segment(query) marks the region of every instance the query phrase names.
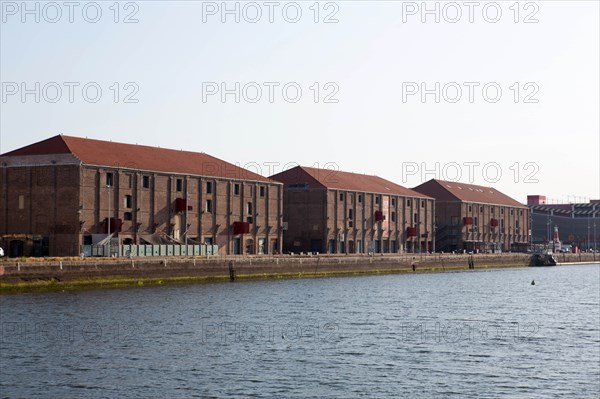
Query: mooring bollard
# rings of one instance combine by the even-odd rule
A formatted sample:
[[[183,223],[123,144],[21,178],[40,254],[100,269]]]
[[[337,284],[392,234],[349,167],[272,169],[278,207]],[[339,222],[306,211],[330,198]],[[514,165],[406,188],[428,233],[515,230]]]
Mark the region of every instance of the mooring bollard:
[[[233,261],[229,261],[228,264],[230,279],[231,282],[235,281],[235,270],[233,266]]]

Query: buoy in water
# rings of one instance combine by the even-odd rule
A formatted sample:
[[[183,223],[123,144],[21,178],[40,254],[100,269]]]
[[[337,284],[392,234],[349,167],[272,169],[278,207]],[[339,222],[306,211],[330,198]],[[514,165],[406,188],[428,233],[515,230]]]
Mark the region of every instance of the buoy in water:
[[[535,281],[533,280],[532,279],[531,285],[535,285]]]

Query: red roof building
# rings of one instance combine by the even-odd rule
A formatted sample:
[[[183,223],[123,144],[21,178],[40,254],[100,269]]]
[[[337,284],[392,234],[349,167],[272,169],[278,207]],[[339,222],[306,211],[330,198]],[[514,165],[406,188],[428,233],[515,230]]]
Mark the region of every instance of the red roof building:
[[[433,179],[413,189],[436,199],[436,248],[443,251],[492,252],[525,250],[529,242],[530,232],[530,225],[528,209],[526,205],[522,204],[494,188],[470,184]]]
[[[91,244],[110,233],[116,235],[120,243],[135,244],[164,242],[218,244],[220,254],[262,254],[281,251],[282,184],[204,153],[193,152],[59,135],[19,149],[0,155],[0,210],[3,216],[0,220],[0,239],[10,256],[60,256],[80,254],[84,244]]]
[[[340,253],[344,254],[420,252],[433,251],[433,222],[434,202],[432,198],[379,177],[328,169],[322,169],[298,166],[270,177],[284,184],[284,227],[284,251],[297,253],[301,252]]]

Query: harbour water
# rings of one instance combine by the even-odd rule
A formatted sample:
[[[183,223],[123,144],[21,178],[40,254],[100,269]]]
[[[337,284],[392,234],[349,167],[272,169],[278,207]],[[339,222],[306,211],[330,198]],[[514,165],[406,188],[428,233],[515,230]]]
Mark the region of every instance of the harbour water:
[[[0,345],[0,398],[195,398],[228,397],[327,398],[373,397],[482,398],[595,398],[600,392],[600,264],[558,267],[480,270],[431,274],[392,275],[225,283],[11,295],[0,297],[2,334]]]

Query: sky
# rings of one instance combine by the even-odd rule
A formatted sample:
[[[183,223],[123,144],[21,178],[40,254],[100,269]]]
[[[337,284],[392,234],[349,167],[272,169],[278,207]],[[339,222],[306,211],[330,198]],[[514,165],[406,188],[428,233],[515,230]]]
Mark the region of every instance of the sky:
[[[600,199],[600,62],[599,1],[533,1],[529,2],[314,1],[230,1],[40,2],[2,1],[0,33],[0,154],[60,134],[204,152],[267,176],[299,164],[376,175],[410,188],[433,178],[492,186],[524,203],[528,194],[544,195],[557,202]]]

